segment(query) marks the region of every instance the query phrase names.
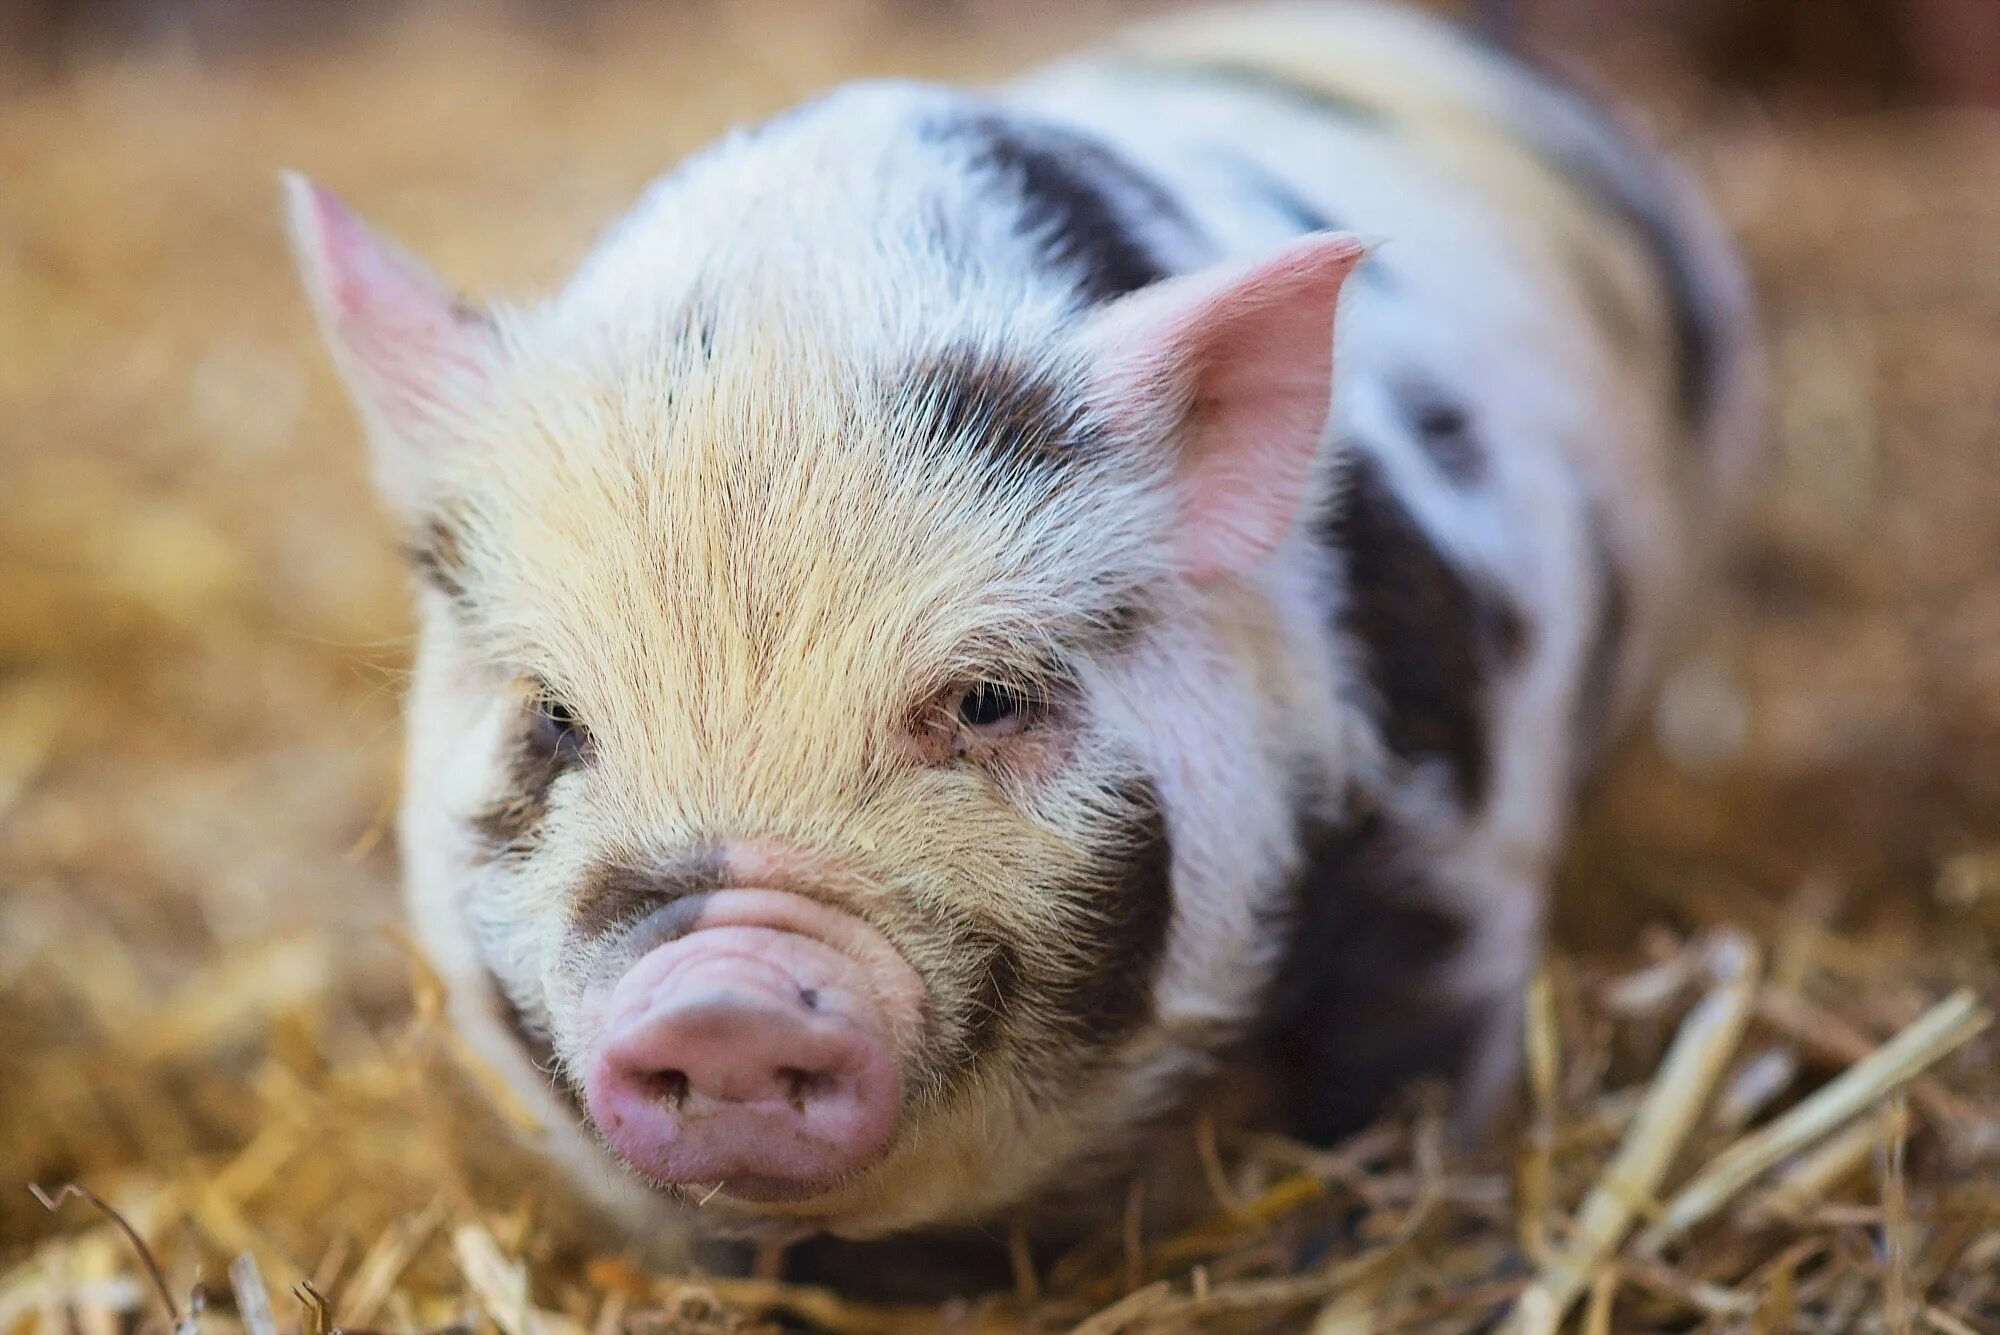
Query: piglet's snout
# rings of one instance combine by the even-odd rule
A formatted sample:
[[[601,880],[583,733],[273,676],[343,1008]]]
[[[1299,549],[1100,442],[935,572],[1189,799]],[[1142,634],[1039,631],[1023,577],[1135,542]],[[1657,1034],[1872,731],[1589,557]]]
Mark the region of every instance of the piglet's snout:
[[[641,957],[614,986],[606,1002],[600,1042],[586,1065],[585,1092],[592,1118],[612,1148],[638,1171],[663,1185],[721,1184],[734,1194],[757,1197],[807,1194],[871,1163],[895,1131],[901,1102],[897,1047],[915,1022],[914,976],[886,942],[846,915],[801,902],[784,905],[786,924],[703,926]],[[845,950],[796,929],[800,924],[833,928],[824,935],[851,947]]]

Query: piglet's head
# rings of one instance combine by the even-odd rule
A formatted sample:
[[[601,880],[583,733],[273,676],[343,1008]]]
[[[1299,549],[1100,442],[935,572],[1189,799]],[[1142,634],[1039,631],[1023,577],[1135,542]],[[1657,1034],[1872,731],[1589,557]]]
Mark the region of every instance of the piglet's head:
[[[1238,902],[1290,846],[1282,756],[1288,704],[1271,700],[1240,622],[1318,495],[1336,293],[1360,251],[1345,237],[1311,236],[1262,259],[1170,279],[1094,308],[1020,258],[880,241],[893,277],[806,261],[807,245],[740,242],[598,257],[550,303],[522,310],[476,310],[309,182],[291,181],[288,200],[305,286],[372,442],[377,477],[423,574],[403,837],[412,907],[426,944],[458,984],[463,1022],[508,1033],[524,1088],[560,1082],[579,1124],[637,1181],[742,1227],[866,1234],[980,1214],[1079,1180],[1246,1019],[1269,960],[1256,906]],[[703,234],[667,202],[651,234]]]

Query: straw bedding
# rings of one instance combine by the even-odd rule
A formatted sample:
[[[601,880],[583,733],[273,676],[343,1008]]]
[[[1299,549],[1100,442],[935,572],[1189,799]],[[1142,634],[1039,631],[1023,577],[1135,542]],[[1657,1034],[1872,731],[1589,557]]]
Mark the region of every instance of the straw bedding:
[[[22,1331],[495,1329],[509,1335],[636,1330],[1465,1330],[2000,1331],[2000,1064],[1986,1019],[2000,992],[2000,124],[1729,104],[1646,68],[1644,87],[1745,238],[1771,315],[1777,458],[1754,532],[1652,721],[1593,794],[1561,892],[1554,954],[1533,996],[1522,1107],[1490,1147],[1460,1151],[1421,1096],[1359,1140],[1325,1154],[1191,1123],[1210,1217],[1192,1229],[1154,1225],[1138,1188],[1100,1240],[1053,1266],[1017,1265],[1014,1292],[937,1308],[876,1308],[766,1279],[679,1277],[627,1255],[508,1148],[523,1128],[438,1025],[435,989],[393,931],[394,703],[407,642],[401,570],[367,497],[352,427],[294,294],[274,215],[272,168],[307,166],[475,290],[547,282],[651,171],[725,126],[859,71],[991,74],[1108,22],[1107,6],[916,7],[879,4],[672,6],[535,31],[479,11],[401,20],[315,47],[201,58],[169,41],[17,90],[0,106],[0,1030],[0,1335]]]

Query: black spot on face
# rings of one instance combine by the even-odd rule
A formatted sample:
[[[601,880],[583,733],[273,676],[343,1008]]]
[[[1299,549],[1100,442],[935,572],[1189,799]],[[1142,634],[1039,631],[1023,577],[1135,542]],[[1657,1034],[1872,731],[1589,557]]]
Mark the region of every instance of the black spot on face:
[[[727,882],[719,856],[697,852],[673,864],[651,869],[608,863],[585,877],[573,888],[569,910],[569,927],[572,938],[581,943],[595,943],[614,937],[658,910],[678,905],[690,908],[690,921],[704,896],[724,888]]]
[[[1444,906],[1413,853],[1383,818],[1370,812],[1341,827],[1317,821],[1307,829],[1306,854],[1283,929],[1288,949],[1266,1006],[1265,1056],[1280,1084],[1287,1131],[1318,1144],[1330,1144],[1370,1123],[1402,1087],[1424,1076],[1457,1077],[1467,1065],[1484,1016],[1480,1007],[1447,994],[1443,976],[1465,946],[1466,924]]]
[[[1390,750],[1406,761],[1437,760],[1447,765],[1460,801],[1470,809],[1483,799],[1490,779],[1489,696],[1493,671],[1519,658],[1527,631],[1517,611],[1496,591],[1482,586],[1443,554],[1389,486],[1378,465],[1367,453],[1355,450],[1347,469],[1347,483],[1329,527],[1328,542],[1344,558],[1347,589],[1338,629],[1356,645],[1363,677],[1381,707],[1380,730]]]
[[[1141,593],[1133,591],[1112,601],[1106,611],[1088,626],[1083,651],[1110,656],[1121,654],[1136,644],[1143,633],[1158,624],[1161,617],[1157,607]]]
[[[999,177],[1019,198],[1023,232],[1045,243],[1051,260],[1075,270],[1083,305],[1099,304],[1143,288],[1167,276],[1169,270],[1142,233],[1143,227],[1165,225],[1186,231],[1191,225],[1171,195],[1108,147],[1073,130],[996,112],[956,118],[933,127],[936,138],[968,143],[975,167]]]
[[[549,744],[537,715],[530,711],[516,724],[503,761],[505,773],[501,794],[471,818],[470,824],[481,840],[484,855],[490,859],[527,856],[538,846],[540,833],[548,815],[551,790],[558,779],[572,768],[576,758],[562,747]]]
[[[1414,376],[1403,379],[1394,390],[1402,414],[1419,447],[1445,477],[1462,486],[1478,483],[1485,475],[1487,458],[1468,409],[1432,380]]]
[[[1107,1053],[1142,1027],[1151,1014],[1153,991],[1172,919],[1171,847],[1162,810],[1150,785],[1141,784],[1123,795],[1130,813],[1120,851],[1091,877],[1069,890],[1092,909],[1092,920],[1074,928],[1071,957],[1058,976],[1032,972],[1019,948],[990,929],[976,930],[969,947],[983,956],[982,974],[965,1045],[972,1064],[1013,1037],[1025,1038],[1073,1063]],[[1015,1023],[1028,1013],[1028,1001],[1052,1022],[1054,1035],[1025,1034]]]
[[[466,595],[463,543],[457,522],[446,516],[433,516],[422,525],[420,533],[405,544],[406,555],[412,566],[427,583],[455,601],[462,600]]]
[[[1084,409],[1049,374],[998,353],[957,345],[928,353],[907,371],[891,393],[914,419],[914,429],[928,439],[964,447],[1008,465],[1008,471],[1043,472],[1099,455],[1102,447]]]
[[[975,1062],[1000,1044],[1007,1031],[1007,1022],[1021,987],[1022,969],[1013,945],[995,931],[983,928],[973,933],[966,948],[980,961],[978,977],[964,1043],[967,1056]]]
[[[1068,1033],[1095,1051],[1110,1049],[1136,1031],[1151,1015],[1153,991],[1172,919],[1171,845],[1158,797],[1150,785],[1142,785],[1124,795],[1135,814],[1128,824],[1124,850],[1103,878],[1093,905],[1101,910],[1101,921],[1084,930],[1082,945],[1090,966],[1056,991],[1055,1007]]]
[[[577,1103],[574,1093],[560,1078],[560,1063],[551,1040],[542,1024],[534,1022],[514,1004],[497,979],[489,974],[488,981],[496,1010],[503,1024],[536,1068],[551,1077],[556,1085],[573,1104]]]

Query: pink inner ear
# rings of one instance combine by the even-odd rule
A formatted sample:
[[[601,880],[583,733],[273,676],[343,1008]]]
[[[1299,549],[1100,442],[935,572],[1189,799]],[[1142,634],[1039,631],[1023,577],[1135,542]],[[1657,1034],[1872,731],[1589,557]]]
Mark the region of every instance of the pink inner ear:
[[[449,387],[476,372],[489,331],[483,318],[464,304],[420,262],[392,243],[377,237],[331,193],[302,176],[288,173],[285,183],[294,242],[302,273],[327,338],[363,410],[392,430],[407,429],[435,412]]]
[[[1100,391],[1114,415],[1131,425],[1178,430],[1182,446],[1177,471],[1182,500],[1176,543],[1184,572],[1193,579],[1248,572],[1283,541],[1308,498],[1331,403],[1334,315],[1341,283],[1365,252],[1359,240],[1342,234],[1315,234],[1251,265],[1192,275],[1135,295],[1107,312],[1099,366]]]

